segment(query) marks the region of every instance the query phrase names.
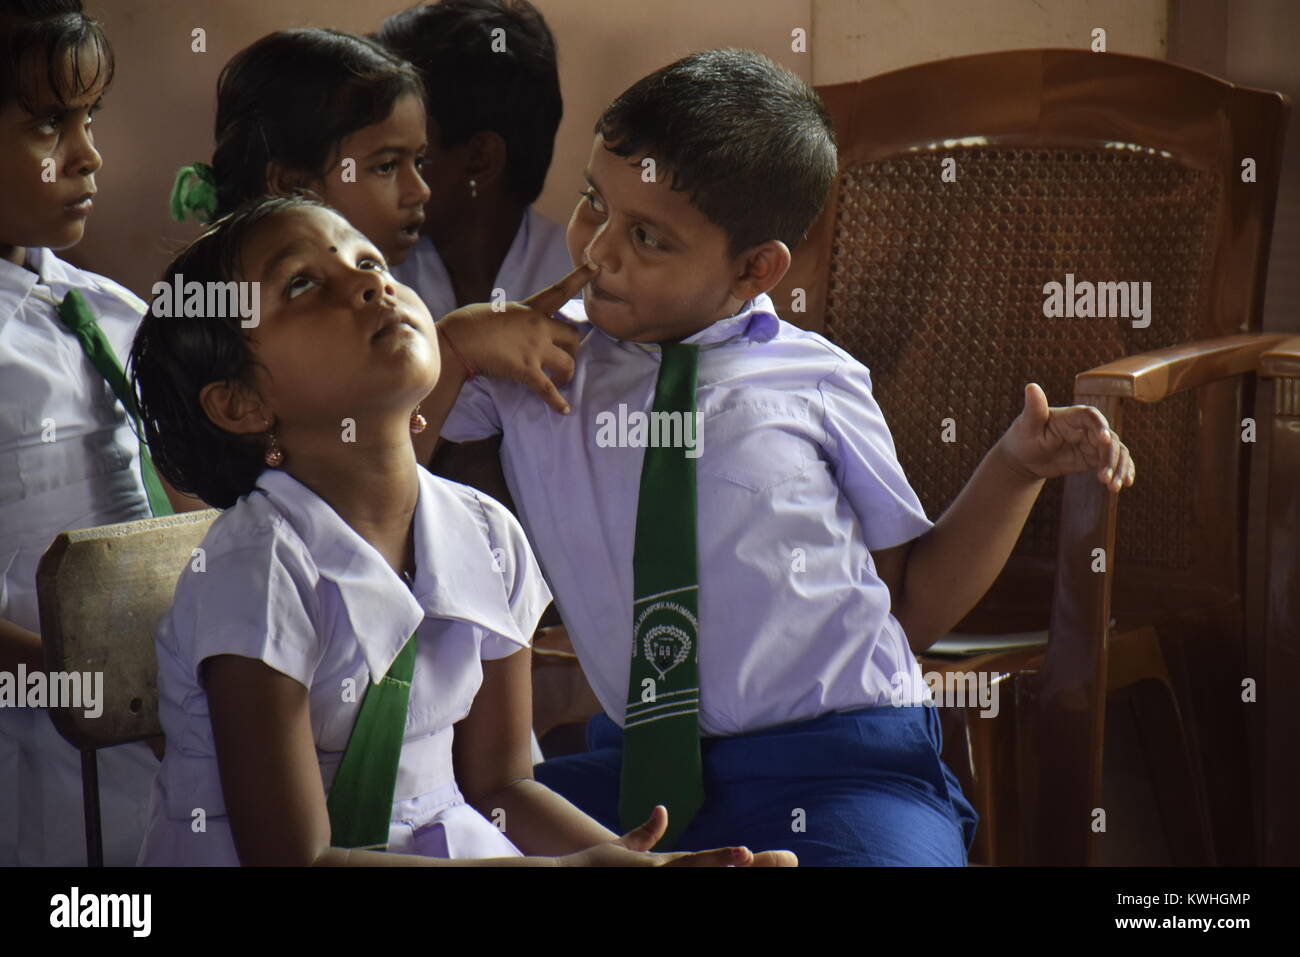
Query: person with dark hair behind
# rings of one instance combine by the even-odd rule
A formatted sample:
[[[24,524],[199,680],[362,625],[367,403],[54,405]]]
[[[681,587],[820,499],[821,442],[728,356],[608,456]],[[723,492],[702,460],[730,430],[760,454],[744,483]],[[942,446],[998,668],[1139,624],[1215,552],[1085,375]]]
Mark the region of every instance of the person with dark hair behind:
[[[554,40],[541,14],[526,0],[444,0],[395,13],[384,22],[376,36],[385,47],[414,65],[424,79],[429,139],[423,176],[431,189],[420,241],[395,275],[416,290],[436,317],[468,303],[515,299],[559,279],[571,269],[562,227],[531,208],[545,182],[562,110]]]
[[[375,37],[390,50],[414,65],[423,78],[428,119],[428,144],[423,174],[431,190],[420,241],[393,274],[419,294],[436,318],[467,303],[513,299],[554,282],[572,269],[563,227],[532,208],[545,183],[562,108],[554,39],[540,12],[527,0],[443,0],[397,12],[384,21]],[[514,511],[514,503],[501,470],[499,437],[460,444],[443,442],[434,455],[435,436],[428,433],[416,439],[417,456],[434,472],[483,490]],[[542,620],[548,627],[560,624],[552,608]],[[534,745],[534,760],[542,760],[541,745]]]
[[[55,255],[81,241],[92,208],[101,161],[91,127],[114,73],[114,56],[101,24],[84,13],[81,0],[0,0],[0,675],[26,690],[30,678],[44,672],[35,576],[39,559],[63,530],[115,523],[201,506],[156,483],[129,424],[127,411],[100,367],[124,357],[146,305],[114,281],[75,267]],[[44,707],[21,707],[0,693],[0,865],[72,866],[86,864],[79,753],[57,733]],[[158,761],[144,742],[100,750],[98,760],[105,863],[132,864],[143,833],[149,786]]]

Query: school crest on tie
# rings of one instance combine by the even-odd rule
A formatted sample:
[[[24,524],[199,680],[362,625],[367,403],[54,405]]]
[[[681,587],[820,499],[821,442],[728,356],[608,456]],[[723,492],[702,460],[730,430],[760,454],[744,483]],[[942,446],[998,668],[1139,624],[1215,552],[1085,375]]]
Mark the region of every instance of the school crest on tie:
[[[634,649],[655,669],[661,681],[675,667],[689,659],[694,646],[692,637],[698,630],[698,621],[688,609],[674,602],[660,601],[646,608],[636,620]]]

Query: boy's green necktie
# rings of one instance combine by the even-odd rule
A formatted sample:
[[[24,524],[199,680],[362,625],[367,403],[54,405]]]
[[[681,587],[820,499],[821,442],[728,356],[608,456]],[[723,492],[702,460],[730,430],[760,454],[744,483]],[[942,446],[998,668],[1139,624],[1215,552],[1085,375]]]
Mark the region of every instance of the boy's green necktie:
[[[698,620],[698,575],[695,459],[686,456],[684,447],[646,447],[641,475],[634,550],[633,650],[625,720],[619,811],[625,832],[644,823],[657,803],[669,810],[668,829],[656,849],[671,849],[698,810],[704,798],[699,735]],[[653,412],[681,414],[684,432],[694,424],[699,347],[680,343],[663,344]]]
[[[140,430],[137,404],[128,384],[122,367],[114,353],[110,344],[81,293],[76,289],[69,291],[58,307],[57,312],[61,320],[78,339],[86,355],[123,405],[127,413],[136,424],[138,439]],[[156,473],[146,446],[141,438],[139,445],[141,473],[152,514],[156,517],[173,514],[173,509]]]

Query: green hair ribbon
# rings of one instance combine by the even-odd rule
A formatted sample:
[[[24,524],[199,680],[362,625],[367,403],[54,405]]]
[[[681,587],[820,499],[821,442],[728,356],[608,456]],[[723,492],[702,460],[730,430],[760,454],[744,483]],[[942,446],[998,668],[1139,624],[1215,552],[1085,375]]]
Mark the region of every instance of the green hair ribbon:
[[[204,224],[214,219],[218,204],[216,179],[212,168],[205,163],[197,162],[192,165],[179,168],[170,196],[170,209],[172,218],[178,222],[184,222],[189,213]]]

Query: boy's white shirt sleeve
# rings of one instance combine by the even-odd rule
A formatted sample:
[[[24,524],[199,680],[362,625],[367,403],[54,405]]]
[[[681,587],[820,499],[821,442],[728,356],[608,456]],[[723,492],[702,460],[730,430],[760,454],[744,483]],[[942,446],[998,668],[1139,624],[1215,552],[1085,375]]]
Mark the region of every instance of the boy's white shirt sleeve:
[[[184,621],[191,636],[191,662],[199,686],[198,669],[204,659],[225,653],[258,660],[309,688],[324,651],[314,620],[316,571],[295,537],[286,536],[276,528],[261,526],[254,542],[243,538],[238,546],[208,548],[203,572],[187,568],[178,591],[177,623]]]
[[[440,430],[441,438],[453,442],[465,442],[485,439],[502,432],[502,421],[495,394],[490,381],[480,376],[464,384],[455,404]]]
[[[841,361],[833,372],[821,381],[818,388],[822,397],[826,438],[825,450],[832,465],[837,483],[859,518],[868,550],[881,550],[911,541],[933,526],[898,462],[894,443],[883,415],[872,394],[869,370],[855,361]]]

